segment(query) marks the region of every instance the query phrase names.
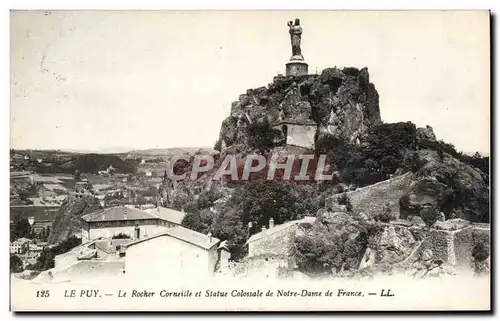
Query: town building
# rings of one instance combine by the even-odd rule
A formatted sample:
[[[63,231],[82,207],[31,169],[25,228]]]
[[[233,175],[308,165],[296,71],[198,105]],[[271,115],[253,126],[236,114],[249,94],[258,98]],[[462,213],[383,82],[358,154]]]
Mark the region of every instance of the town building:
[[[315,139],[317,131],[317,124],[312,121],[307,121],[285,120],[286,121],[281,121],[273,125],[274,129],[280,130],[285,140],[284,143],[287,145],[296,146],[306,148],[314,148],[315,144]]]
[[[221,244],[220,240],[210,235],[210,233],[207,235],[179,226],[165,230],[165,231],[152,236],[134,241],[124,245],[125,259],[125,273],[133,277],[146,276],[153,276],[159,278],[167,277],[171,276],[176,277],[189,275],[193,277],[205,277],[214,274],[219,266],[226,267],[228,263],[229,255],[229,251],[225,245]]]
[[[88,179],[81,179],[81,180],[76,182],[75,185],[75,192],[77,193],[91,190],[92,187]]]
[[[14,165],[20,165],[24,163],[24,159],[23,155],[15,153],[11,158],[11,163]]]
[[[294,270],[295,264],[290,255],[294,242],[295,236],[310,229],[315,221],[315,217],[304,217],[303,219],[286,222],[275,226],[272,218],[269,223],[269,228],[263,227],[261,232],[255,234],[250,237],[247,242],[248,248],[248,256],[245,258],[244,263],[247,276],[269,278],[279,277],[281,273],[285,273]]]
[[[315,220],[315,217],[305,217],[299,220],[289,221],[279,225],[274,225],[273,219],[270,220],[268,229],[264,227],[261,232],[255,234],[250,237],[247,242],[248,246],[248,257],[256,256],[264,254],[279,255],[288,256],[290,248],[293,242],[293,238],[299,229],[306,229],[311,227]]]
[[[31,242],[31,240],[26,238],[20,238],[10,243],[10,254],[23,254],[29,251],[29,246]]]
[[[30,243],[28,246],[27,258],[31,259],[35,259],[39,257],[41,254],[44,248],[45,243],[37,243],[39,244]]]
[[[34,220],[33,224],[32,225],[32,231],[36,234],[38,235],[42,233],[46,233],[48,235],[52,226],[53,222],[52,220]]]
[[[180,225],[185,214],[181,212],[165,208],[158,208],[153,210],[143,211],[130,207],[120,206],[105,209],[89,214],[83,216],[82,239],[83,243],[100,238],[111,238],[116,235],[121,234],[125,234],[134,240],[150,236],[176,226]]]

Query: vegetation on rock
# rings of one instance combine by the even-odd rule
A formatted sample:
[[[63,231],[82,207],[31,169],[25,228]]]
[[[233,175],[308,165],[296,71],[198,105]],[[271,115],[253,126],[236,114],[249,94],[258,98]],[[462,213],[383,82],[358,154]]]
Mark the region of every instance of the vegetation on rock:
[[[10,241],[12,242],[17,239],[20,238],[32,238],[31,227],[28,220],[22,217],[19,214],[14,217],[13,222],[10,226]]]
[[[71,195],[64,200],[54,221],[48,241],[49,244],[54,244],[62,242],[72,236],[72,235],[81,231],[82,223],[81,216],[91,213],[101,208],[100,204],[98,199],[92,196],[85,196],[81,198]]]
[[[81,239],[74,236],[72,236],[67,239],[61,242],[54,246],[45,248],[37,259],[37,261],[34,266],[30,267],[30,269],[41,271],[47,270],[53,268],[54,268],[54,260],[55,256],[69,251],[75,247],[82,244]]]
[[[22,261],[17,255],[11,254],[10,257],[10,271],[11,273],[15,273],[22,272],[23,270],[23,265]]]

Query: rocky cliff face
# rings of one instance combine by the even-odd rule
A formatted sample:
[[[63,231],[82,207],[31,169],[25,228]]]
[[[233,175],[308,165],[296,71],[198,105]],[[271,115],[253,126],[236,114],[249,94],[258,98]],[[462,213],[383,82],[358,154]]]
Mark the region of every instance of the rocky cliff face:
[[[489,188],[484,177],[484,173],[478,169],[468,165],[445,153],[440,157],[438,152],[427,150],[420,150],[417,155],[425,164],[414,176],[406,194],[402,198],[400,202],[401,212],[401,217],[404,218],[408,215],[418,215],[426,208],[444,212],[447,219],[460,218],[475,222],[489,222]]]
[[[219,139],[222,149],[235,145],[247,145],[248,134],[247,129],[249,124],[267,121],[271,126],[283,122],[289,122],[297,124],[316,124],[319,134],[329,133],[353,143],[359,143],[367,132],[369,128],[381,122],[379,109],[378,94],[374,86],[369,80],[368,69],[346,68],[342,70],[335,68],[327,68],[319,75],[309,75],[298,77],[277,76],[269,86],[249,90],[244,94],[240,95],[239,100],[232,104],[231,113],[222,123]]]
[[[59,212],[54,221],[48,240],[48,244],[56,244],[67,239],[76,233],[80,233],[82,224],[81,220],[81,216],[95,211],[100,209],[100,204],[97,198],[90,195],[89,196],[77,197],[73,195],[69,195],[64,201],[60,208]]]

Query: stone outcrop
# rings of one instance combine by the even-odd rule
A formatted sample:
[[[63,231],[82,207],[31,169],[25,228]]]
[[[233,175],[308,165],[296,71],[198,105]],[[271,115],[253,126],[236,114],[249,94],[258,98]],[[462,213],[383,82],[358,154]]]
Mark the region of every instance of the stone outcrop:
[[[409,215],[419,215],[424,208],[433,208],[437,213],[443,211],[447,219],[454,218],[460,218],[475,222],[489,222],[489,188],[484,181],[480,171],[445,153],[441,160],[437,152],[428,150],[418,150],[419,157],[425,161],[425,165],[415,174],[410,188],[400,200],[402,219]]]
[[[450,220],[446,225],[456,227],[456,229],[439,230],[423,226],[397,226],[393,223],[389,224],[370,222],[366,226],[370,234],[367,248],[359,265],[360,274],[365,273],[371,275],[379,273],[403,273],[418,278],[437,276],[445,274],[455,274],[458,270],[477,271],[484,272],[488,263],[487,259],[480,261],[474,258],[474,248],[479,244],[488,249],[482,255],[486,257],[489,255],[490,239],[490,230],[488,224],[475,224],[461,220]]]
[[[326,234],[330,238],[334,240],[341,240],[342,246],[337,245],[337,254],[339,262],[335,268],[334,273],[350,270],[354,270],[358,268],[366,249],[368,241],[368,234],[365,227],[346,213],[336,213],[326,212],[317,218],[316,222],[310,234],[311,237],[320,237]]]
[[[455,270],[451,265],[447,264],[440,260],[434,258],[434,252],[430,249],[426,249],[420,253],[419,258],[413,262],[407,273],[408,274],[415,278],[438,277],[444,274],[448,274],[452,275],[455,274]]]
[[[417,142],[425,140],[429,140],[434,141],[436,140],[436,136],[435,135],[432,127],[428,125],[424,128],[417,128],[416,131],[416,136]]]
[[[380,267],[388,267],[406,260],[415,250],[421,244],[421,235],[414,232],[415,228],[408,226],[377,222],[366,222],[365,226],[369,233],[368,245],[359,266],[359,270],[370,269],[380,269]]]
[[[449,220],[439,221],[439,220],[434,223],[433,228],[440,230],[445,230],[452,231],[461,229],[470,225],[472,223],[468,221],[463,219],[451,219]]]
[[[76,234],[80,234],[82,225],[81,216],[95,211],[101,208],[100,205],[99,200],[91,195],[79,195],[81,196],[69,195],[63,202],[52,226],[51,232],[48,239],[48,244],[56,244]]]
[[[274,78],[273,82],[267,86],[249,90],[244,94],[240,95],[239,100],[233,103],[231,107],[231,113],[222,123],[219,138],[223,149],[236,144],[245,146],[247,135],[245,127],[237,122],[243,120],[248,123],[262,122],[265,118],[271,125],[286,121],[298,124],[312,123],[318,125],[318,135],[332,134],[349,142],[356,143],[362,141],[364,137],[372,126],[381,123],[378,98],[378,94],[373,84],[369,82],[369,76],[368,69],[346,68],[342,70],[335,68],[326,68],[320,75],[290,76],[286,77],[281,75]]]
[[[352,205],[354,213],[364,212],[368,218],[373,218],[381,214],[389,203],[389,207],[395,219],[399,217],[399,199],[409,190],[413,176],[410,172],[403,175],[368,186],[356,189],[357,190],[345,192]],[[331,195],[326,201],[326,207],[327,209],[336,207],[343,193]]]

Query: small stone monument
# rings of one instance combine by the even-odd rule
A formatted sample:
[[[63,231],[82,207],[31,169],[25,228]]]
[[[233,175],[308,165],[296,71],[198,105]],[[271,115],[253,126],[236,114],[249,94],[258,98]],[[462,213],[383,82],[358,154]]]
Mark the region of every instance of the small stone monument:
[[[301,42],[302,28],[300,25],[300,20],[296,17],[295,22],[291,21],[287,22],[291,39],[292,52],[292,56],[289,61],[286,65],[286,76],[299,76],[308,74],[308,64],[304,60],[304,58],[301,52]]]

